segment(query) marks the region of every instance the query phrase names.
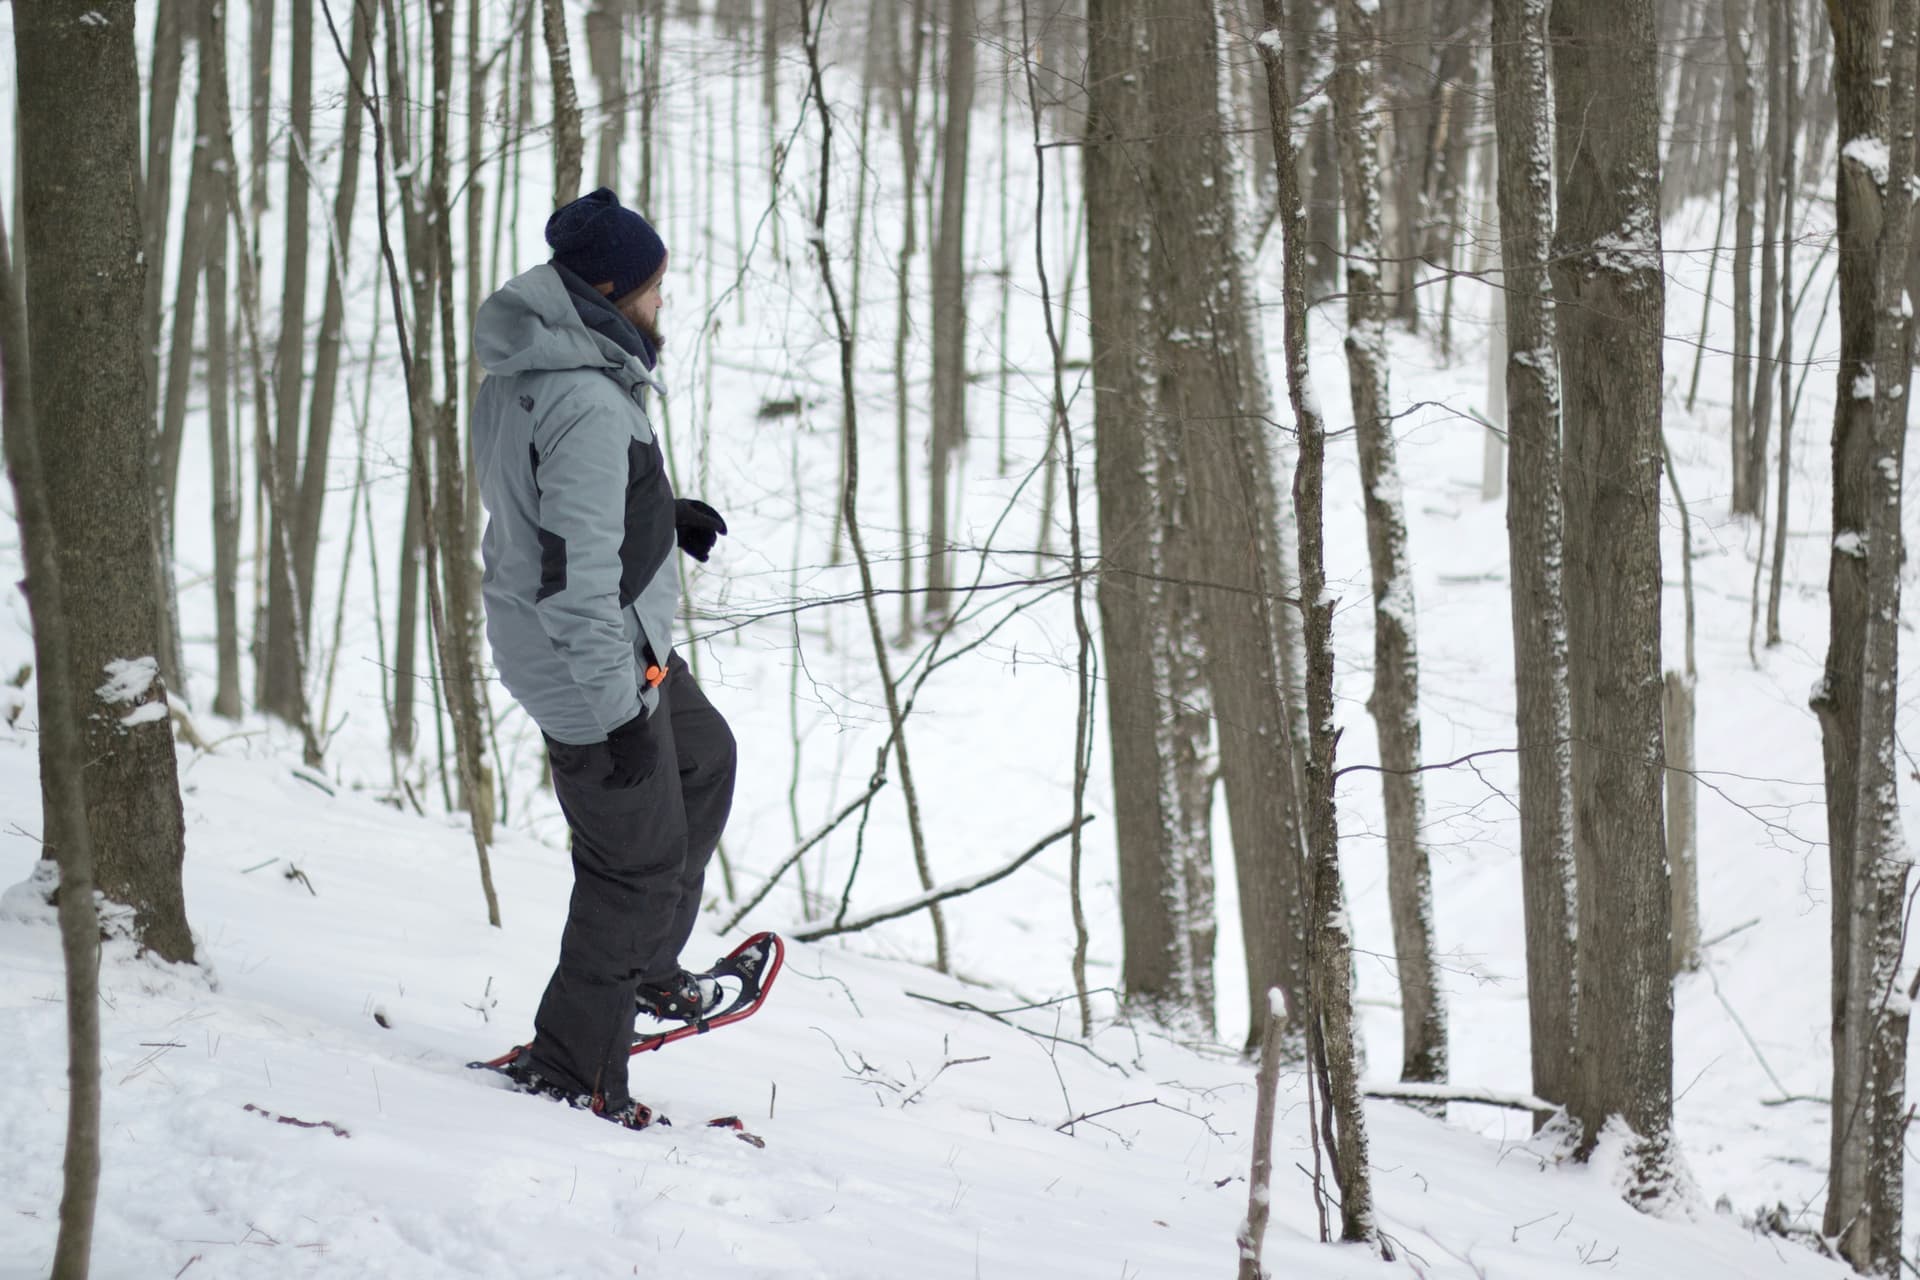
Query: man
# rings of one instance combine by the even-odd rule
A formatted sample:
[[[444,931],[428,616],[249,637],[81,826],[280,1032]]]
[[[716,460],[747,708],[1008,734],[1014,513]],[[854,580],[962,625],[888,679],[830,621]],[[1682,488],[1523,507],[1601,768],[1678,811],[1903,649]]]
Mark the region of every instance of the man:
[[[645,408],[663,341],[658,326],[667,251],[652,225],[603,188],[557,209],[545,227],[553,258],[504,284],[478,310],[473,347],[486,373],[474,404],[472,450],[488,522],[482,542],[487,633],[501,681],[543,730],[556,794],[571,831],[574,886],[558,964],[536,1012],[534,1041],[511,1054],[502,1069],[522,1088],[562,1098],[629,1127],[644,1127],[652,1113],[629,1094],[627,1072],[636,1008],[662,1018],[692,1020],[709,1011],[718,988],[679,967],[700,904],[704,874],[728,816],[735,773],[735,740],[672,647],[679,583],[674,544],[703,562],[727,526],[712,507],[672,495],[661,447]]]

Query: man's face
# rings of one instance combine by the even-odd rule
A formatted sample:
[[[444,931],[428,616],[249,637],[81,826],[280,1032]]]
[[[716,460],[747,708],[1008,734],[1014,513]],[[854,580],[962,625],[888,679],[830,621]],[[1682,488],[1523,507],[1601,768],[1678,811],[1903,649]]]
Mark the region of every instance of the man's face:
[[[650,286],[635,290],[624,297],[615,301],[615,305],[628,320],[658,348],[664,345],[658,322],[658,315],[663,305],[662,282],[656,279]]]

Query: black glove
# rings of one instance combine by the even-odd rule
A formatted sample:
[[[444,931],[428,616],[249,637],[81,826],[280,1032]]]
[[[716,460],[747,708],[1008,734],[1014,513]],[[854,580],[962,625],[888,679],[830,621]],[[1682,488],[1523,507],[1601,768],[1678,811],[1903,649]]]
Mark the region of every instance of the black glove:
[[[675,502],[675,523],[678,545],[685,552],[700,562],[706,562],[719,536],[728,533],[727,525],[719,513],[709,505],[696,499],[680,498]]]
[[[644,708],[639,714],[610,732],[606,740],[612,766],[604,784],[609,790],[622,790],[634,787],[651,775],[658,762],[658,746],[650,728],[648,714]]]

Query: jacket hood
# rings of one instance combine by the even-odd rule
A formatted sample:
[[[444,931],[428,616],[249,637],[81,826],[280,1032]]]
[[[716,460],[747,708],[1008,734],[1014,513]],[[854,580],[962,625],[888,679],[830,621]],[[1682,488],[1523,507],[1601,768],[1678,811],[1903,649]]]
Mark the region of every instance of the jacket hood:
[[[509,375],[534,371],[584,369],[604,370],[622,381],[659,385],[640,362],[610,339],[589,329],[582,321],[563,280],[550,264],[541,264],[508,281],[482,303],[474,323],[473,348],[486,374]]]

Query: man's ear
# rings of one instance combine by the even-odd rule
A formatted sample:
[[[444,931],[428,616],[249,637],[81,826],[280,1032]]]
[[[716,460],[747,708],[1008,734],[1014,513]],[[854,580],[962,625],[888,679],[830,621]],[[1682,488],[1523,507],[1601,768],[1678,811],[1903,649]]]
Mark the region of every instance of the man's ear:
[[[592,286],[604,296],[611,297],[615,287],[613,281],[606,281]]]

